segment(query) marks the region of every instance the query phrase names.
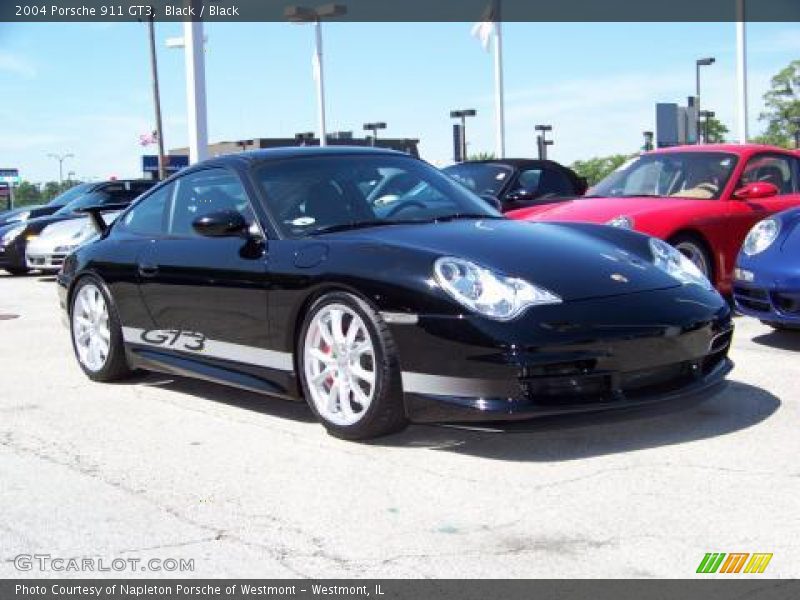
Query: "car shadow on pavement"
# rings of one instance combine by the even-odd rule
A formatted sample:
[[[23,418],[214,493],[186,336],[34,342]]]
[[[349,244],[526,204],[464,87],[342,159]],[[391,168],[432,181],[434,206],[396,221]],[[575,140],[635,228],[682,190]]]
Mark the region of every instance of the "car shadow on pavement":
[[[793,351],[800,351],[800,330],[783,330],[779,331],[775,331],[757,336],[753,338],[753,342],[765,346],[778,349]]]
[[[273,397],[203,380],[170,375],[160,374],[153,372],[140,372],[124,383],[132,383],[140,385],[157,387],[236,407],[274,417],[302,422],[315,422],[315,418],[308,407],[304,402],[296,402]]]
[[[375,440],[369,443],[399,447],[420,447],[496,460],[552,462],[574,460],[689,442],[725,435],[756,425],[777,411],[782,402],[768,391],[739,382],[730,382],[723,390],[711,398],[686,400],[643,407],[578,415],[546,417],[518,422],[485,424],[485,430],[480,430],[481,425],[469,425],[462,429],[457,426],[412,426],[400,434]]]

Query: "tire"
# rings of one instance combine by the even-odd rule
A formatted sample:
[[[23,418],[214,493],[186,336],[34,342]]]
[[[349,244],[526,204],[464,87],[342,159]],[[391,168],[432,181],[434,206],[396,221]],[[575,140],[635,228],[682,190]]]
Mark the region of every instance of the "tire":
[[[120,380],[129,376],[131,372],[126,359],[120,323],[113,302],[101,281],[94,277],[89,276],[80,280],[72,296],[69,315],[70,333],[76,358],[82,370],[91,380],[99,382],[111,382]],[[90,347],[92,343],[98,344],[93,351]],[[107,339],[105,347],[101,342]]]
[[[670,244],[680,251],[696,265],[713,284],[715,283],[715,271],[712,258],[706,244],[697,237],[689,234],[680,234],[669,240]]]
[[[306,315],[297,342],[298,369],[304,395],[313,412],[331,435],[348,440],[361,440],[389,434],[404,429],[408,423],[405,415],[400,370],[395,346],[387,326],[378,313],[362,300],[348,293],[336,292],[324,295],[313,304]],[[346,398],[342,397],[342,390],[346,390]]]
[[[25,275],[31,271],[26,268],[12,267],[8,267],[4,269],[11,275],[14,276],[20,276]]]

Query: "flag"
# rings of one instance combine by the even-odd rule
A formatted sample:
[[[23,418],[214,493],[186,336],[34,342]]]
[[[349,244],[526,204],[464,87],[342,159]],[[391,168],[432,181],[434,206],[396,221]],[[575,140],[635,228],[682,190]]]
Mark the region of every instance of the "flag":
[[[482,20],[474,24],[471,31],[471,35],[479,40],[484,50],[488,52],[491,37],[495,32],[496,11],[494,2],[491,2],[487,7],[481,18]]]
[[[141,146],[147,146],[152,144],[156,144],[158,142],[158,138],[157,131],[153,131],[146,134],[141,134],[139,137],[139,142]]]

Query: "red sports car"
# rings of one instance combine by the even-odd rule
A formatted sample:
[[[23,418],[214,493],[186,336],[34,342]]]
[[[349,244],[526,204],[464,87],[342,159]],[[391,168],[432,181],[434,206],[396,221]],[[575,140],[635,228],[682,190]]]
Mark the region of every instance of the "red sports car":
[[[800,204],[800,154],[771,146],[747,144],[681,146],[645,153],[625,164],[588,191],[586,196],[570,201],[523,209],[506,213],[510,218],[537,221],[581,221],[630,228],[668,241],[694,262],[709,278],[721,293],[730,294],[734,263],[744,238],[755,223],[772,214]]]

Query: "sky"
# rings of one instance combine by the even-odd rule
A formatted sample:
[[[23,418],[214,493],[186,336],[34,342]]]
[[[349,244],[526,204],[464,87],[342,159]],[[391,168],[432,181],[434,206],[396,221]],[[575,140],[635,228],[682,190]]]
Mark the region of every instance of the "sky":
[[[714,110],[735,136],[735,24],[727,23],[505,23],[504,32],[507,156],[535,156],[535,123],[552,124],[555,144],[549,148],[549,157],[568,164],[577,159],[635,151],[642,145],[642,131],[654,129],[655,102],[685,102],[695,89],[695,59],[713,55],[717,63],[702,70],[702,108]],[[17,167],[23,179],[34,181],[57,180],[59,163],[47,154],[75,154],[64,162],[64,173],[83,179],[140,176],[141,155],[155,150],[139,146],[139,136],[154,129],[147,28],[141,23],[0,23],[0,167]],[[385,136],[419,138],[422,157],[440,166],[452,160],[452,109],[475,108],[478,114],[467,122],[469,153],[494,151],[493,60],[470,34],[472,23],[324,23],[324,61],[329,131],[351,130],[359,136],[366,121],[386,121]],[[315,86],[312,75],[313,30],[310,26],[285,23],[207,23],[206,69],[209,141],[288,136],[317,129]],[[749,116],[751,135],[759,133],[766,125],[758,119],[770,78],[800,54],[800,23],[748,23]],[[188,145],[183,51],[165,48],[165,38],[183,35],[180,23],[158,23],[156,31],[166,149]]]

